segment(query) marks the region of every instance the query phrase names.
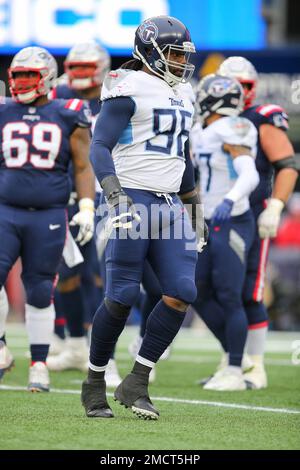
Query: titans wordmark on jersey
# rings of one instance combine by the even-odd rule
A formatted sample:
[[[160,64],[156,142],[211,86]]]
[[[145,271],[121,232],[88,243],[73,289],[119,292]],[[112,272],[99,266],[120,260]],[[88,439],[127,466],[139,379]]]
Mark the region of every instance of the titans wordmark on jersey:
[[[199,123],[195,124],[191,133],[191,140],[193,156],[195,163],[200,168],[200,185],[206,218],[210,219],[216,207],[230,190],[233,187],[238,176],[234,168],[232,157],[227,153],[223,151],[223,144],[241,145],[251,148],[253,157],[257,156],[256,155],[257,132],[254,125],[247,119],[238,117],[224,117],[217,120],[207,127],[203,129]],[[249,207],[249,201],[246,196],[234,204],[232,212],[233,216],[243,214]]]
[[[187,84],[180,84],[172,88],[161,78],[146,73],[142,71],[132,71],[120,69],[109,73],[103,85],[101,97],[102,100],[123,96],[131,97],[135,104],[135,111],[127,127],[122,134],[112,153],[117,175],[123,187],[142,189],[157,192],[171,193],[179,190],[185,167],[184,145],[188,138],[191,127],[194,110],[192,99],[191,86]]]
[[[67,204],[71,188],[71,183],[68,174],[68,167],[71,159],[70,146],[70,136],[77,127],[90,127],[90,113],[81,100],[76,99],[51,101],[44,105],[36,107],[17,103],[7,98],[0,106],[1,145],[0,150],[0,202],[5,204],[22,207],[42,208],[57,207],[63,207]]]

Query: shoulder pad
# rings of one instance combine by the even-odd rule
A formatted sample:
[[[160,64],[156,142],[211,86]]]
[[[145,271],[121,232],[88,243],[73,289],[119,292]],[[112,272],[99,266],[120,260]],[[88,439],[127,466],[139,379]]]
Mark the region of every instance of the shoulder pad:
[[[220,119],[220,124],[224,121],[224,126],[220,127],[222,138],[224,143],[235,145],[242,145],[251,148],[255,148],[257,141],[257,131],[255,127],[251,121],[245,118],[239,116],[237,117],[228,117],[226,120]]]
[[[234,117],[230,119],[229,119],[228,123],[230,128],[235,135],[242,138],[249,134],[253,125],[252,124],[247,118],[241,117],[237,116],[239,117]]]
[[[181,83],[183,84],[178,84],[176,88],[191,101],[192,104],[194,105],[196,101],[195,93],[190,83]]]
[[[267,123],[286,131],[289,127],[288,120],[288,116],[284,109],[281,107],[277,105],[271,104],[266,104],[268,105],[263,105],[256,108],[256,113],[257,113],[264,117],[265,124],[266,123]]]
[[[112,71],[107,74],[102,87],[101,96],[101,100],[123,96],[129,96],[133,95],[133,91],[134,87],[133,88],[132,78],[136,72],[131,70],[121,69],[117,69],[119,70]]]

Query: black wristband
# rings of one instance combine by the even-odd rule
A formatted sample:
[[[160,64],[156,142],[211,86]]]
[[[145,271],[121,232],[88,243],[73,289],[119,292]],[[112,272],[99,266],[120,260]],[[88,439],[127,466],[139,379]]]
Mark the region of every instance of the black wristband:
[[[112,202],[112,205],[114,205],[113,201],[118,199],[119,196],[125,194],[122,188],[117,176],[116,175],[112,175],[106,177],[102,179],[100,183],[106,197],[109,202]]]

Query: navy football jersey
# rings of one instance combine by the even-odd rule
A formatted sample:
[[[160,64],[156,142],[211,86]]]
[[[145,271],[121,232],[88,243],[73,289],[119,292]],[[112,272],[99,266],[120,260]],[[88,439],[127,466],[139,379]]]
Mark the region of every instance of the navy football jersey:
[[[68,173],[68,167],[71,160],[70,145],[70,136],[77,127],[91,127],[90,112],[82,100],[76,99],[51,101],[44,105],[40,106],[27,105],[18,103],[10,99],[6,99],[0,106],[1,147],[0,152],[0,203],[29,208],[65,207],[68,201],[71,189],[71,183]]]
[[[253,106],[245,110],[241,115],[242,116],[250,120],[256,127],[259,134],[259,129],[262,124],[270,124],[284,131],[288,131],[288,116],[283,109],[279,106],[271,104],[264,105],[259,105]],[[274,173],[272,163],[270,162],[262,149],[259,136],[258,135],[256,166],[259,173],[260,179],[259,185],[257,187],[250,196],[250,202],[251,206],[261,203],[266,199],[270,197],[272,192],[273,174]]]
[[[62,84],[52,89],[49,94],[49,99],[61,99],[59,98],[68,99],[73,98],[82,99],[77,91],[71,88],[66,84]],[[89,100],[83,100],[89,108],[91,113],[91,131],[93,132],[98,115],[100,111],[101,105],[100,101],[98,96],[97,98],[93,98]],[[72,183],[72,191],[76,192],[74,177],[73,168],[72,163],[69,167],[69,175],[71,179]],[[96,193],[101,191],[100,185],[96,179]]]
[[[67,99],[74,98],[83,99],[76,90],[71,88],[66,84],[62,84],[64,85],[59,85],[51,90],[49,97],[51,99],[55,99],[60,98]],[[84,100],[89,107],[91,112],[92,118],[92,131],[94,128],[95,122],[100,111],[101,103],[100,105],[99,97],[95,98],[88,100]]]

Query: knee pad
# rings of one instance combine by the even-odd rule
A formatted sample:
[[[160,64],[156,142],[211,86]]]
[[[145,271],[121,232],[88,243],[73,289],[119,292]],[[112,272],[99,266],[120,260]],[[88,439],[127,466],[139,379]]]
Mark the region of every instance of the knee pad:
[[[188,304],[191,304],[196,300],[197,296],[197,289],[194,280],[189,278],[181,278],[178,280],[177,287],[177,293],[176,298],[177,298],[183,301]]]
[[[51,280],[44,280],[36,282],[31,281],[30,284],[28,281],[24,281],[24,284],[27,296],[27,303],[31,305],[36,308],[44,308],[48,307],[51,303],[54,289],[54,282]]]
[[[140,292],[140,284],[138,283],[130,283],[132,284],[124,285],[122,284],[119,288],[113,289],[108,289],[107,287],[107,296],[111,299],[112,299],[116,302],[123,305],[133,306],[137,300],[139,296]]]
[[[124,305],[117,302],[111,300],[106,297],[104,300],[105,305],[107,309],[111,315],[112,316],[117,319],[121,319],[129,317],[131,306]]]

